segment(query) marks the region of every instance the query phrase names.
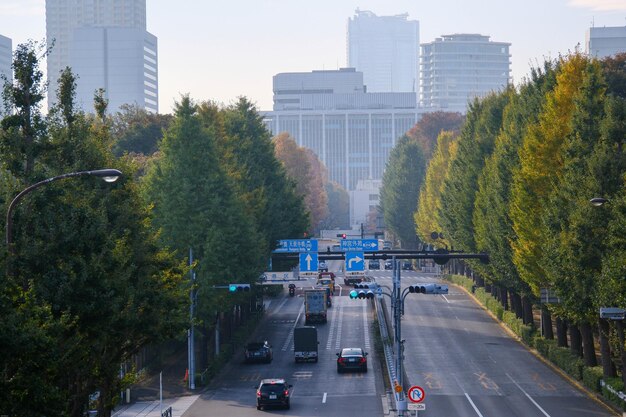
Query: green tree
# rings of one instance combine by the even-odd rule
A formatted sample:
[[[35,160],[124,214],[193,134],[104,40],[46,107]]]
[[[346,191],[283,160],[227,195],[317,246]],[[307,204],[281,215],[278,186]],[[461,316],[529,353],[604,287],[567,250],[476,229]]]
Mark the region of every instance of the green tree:
[[[384,174],[380,194],[380,201],[386,228],[392,232],[401,242],[404,248],[415,248],[417,243],[415,233],[415,226],[413,214],[417,209],[419,191],[424,179],[426,164],[422,148],[415,140],[411,140],[408,136],[403,136],[392,150]]]
[[[430,236],[432,232],[440,232],[443,230],[441,226],[439,217],[442,193],[444,189],[444,181],[448,173],[451,161],[455,158],[457,147],[458,136],[451,132],[442,132],[437,139],[437,143],[427,169],[424,183],[420,189],[419,202],[417,209],[414,215],[414,219],[416,227],[416,232],[422,241],[430,243],[435,243]],[[439,240],[437,244],[447,244],[446,240]]]
[[[308,229],[310,222],[303,199],[297,195],[295,183],[287,177],[284,169],[275,155],[271,137],[254,106],[246,98],[240,98],[236,103],[223,110],[220,115],[224,121],[225,134],[219,138],[217,149],[224,159],[229,176],[235,180],[238,192],[246,205],[248,215],[253,218],[259,234],[265,240],[256,242],[265,248],[267,254],[276,247],[278,240],[301,237]],[[213,112],[201,109],[202,118],[216,117]]]
[[[111,117],[112,128],[111,133],[114,139],[113,151],[115,155],[120,156],[126,153],[152,155],[157,150],[159,141],[162,139],[164,131],[168,128],[172,121],[172,116],[168,114],[164,115],[151,113],[144,109],[136,105],[128,105],[126,104],[121,106],[119,111]]]

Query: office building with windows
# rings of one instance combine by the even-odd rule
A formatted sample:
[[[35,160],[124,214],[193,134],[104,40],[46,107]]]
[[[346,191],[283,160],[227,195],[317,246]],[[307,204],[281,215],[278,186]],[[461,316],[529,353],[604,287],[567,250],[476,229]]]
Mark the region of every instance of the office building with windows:
[[[146,31],[146,0],[46,0],[46,35],[48,44],[52,49],[47,61],[49,87],[48,106],[54,105],[56,100],[57,82],[60,72],[67,66],[71,67],[74,74],[78,76],[77,85],[77,101],[82,109],[89,112],[93,111],[93,98],[95,90],[101,88],[105,89],[105,96],[109,101],[108,113],[112,113],[118,110],[121,104],[136,104],[145,109],[154,112],[158,112],[158,58],[156,37]]]
[[[362,80],[364,75],[350,67],[332,71],[314,71],[310,73],[279,73],[273,78],[274,100],[274,111],[262,112],[267,128],[275,135],[282,132],[287,132],[296,139],[297,143],[314,151],[327,168],[330,180],[337,182],[349,191],[355,189],[359,180],[381,179],[391,150],[398,139],[414,126],[418,119],[415,93],[366,93]]]
[[[593,27],[588,30],[586,34],[586,52],[591,56],[597,58],[602,58],[626,52],[626,26],[620,27]]]
[[[504,89],[510,82],[510,55],[509,51],[510,43],[490,41],[489,37],[477,34],[455,34],[445,35],[432,42],[422,44],[421,64],[420,109],[425,112],[434,111],[445,111],[467,113],[467,104],[476,98],[484,97],[492,92]]]
[[[376,180],[359,180],[356,185],[355,189],[349,192],[350,200],[350,224],[352,229],[356,230],[360,229],[361,224],[368,224],[368,215],[372,212],[376,212],[380,204],[380,189],[382,185],[382,179]]]
[[[408,14],[389,16],[378,16],[371,12],[357,9],[354,16],[348,20],[347,31],[347,59],[348,65],[363,73],[365,86],[368,92],[418,92],[419,30],[419,22],[415,20],[408,20]]]

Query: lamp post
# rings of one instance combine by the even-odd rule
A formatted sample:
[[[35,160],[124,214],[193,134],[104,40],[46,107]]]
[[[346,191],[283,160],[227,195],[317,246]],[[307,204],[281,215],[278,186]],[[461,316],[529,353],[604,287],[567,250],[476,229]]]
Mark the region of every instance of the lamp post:
[[[80,176],[93,176],[100,177],[105,181],[111,183],[116,181],[122,174],[122,172],[116,169],[101,169],[99,170],[81,171],[77,172],[67,173],[50,178],[31,185],[19,193],[11,202],[7,210],[5,228],[5,242],[10,256],[15,255],[13,244],[12,221],[12,214],[19,201],[27,194],[42,186],[55,181]]]

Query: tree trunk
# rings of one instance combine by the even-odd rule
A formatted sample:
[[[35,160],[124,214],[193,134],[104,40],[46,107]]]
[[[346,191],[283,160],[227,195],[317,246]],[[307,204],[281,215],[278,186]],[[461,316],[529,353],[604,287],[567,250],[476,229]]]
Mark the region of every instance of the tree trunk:
[[[559,317],[557,315],[556,319],[557,339],[557,346],[562,347],[568,347],[567,332],[567,322]]]
[[[603,378],[616,377],[616,370],[613,362],[611,359],[611,354],[609,340],[610,327],[608,321],[604,319],[598,318],[598,324],[600,347],[601,359],[603,371]]]
[[[519,294],[515,292],[511,292],[511,301],[513,310],[515,313],[517,318],[522,318],[523,316],[523,310],[521,300],[521,298]]]
[[[577,356],[582,358],[583,354],[582,349],[582,337],[579,329],[577,325],[573,323],[569,323],[570,341],[570,349],[573,354]]]
[[[490,283],[485,283],[485,292],[490,293],[491,293],[491,289],[492,287]]]
[[[541,316],[542,336],[546,339],[551,340],[555,338],[553,332],[551,315],[549,310],[546,305],[542,304],[541,307]]]
[[[534,328],[535,327],[534,322],[533,309],[533,305],[530,297],[526,295],[522,297],[523,313],[523,323],[529,325]]]
[[[620,356],[622,364],[622,382],[626,385],[626,351],[624,348],[624,336],[623,321],[619,320],[616,320],[615,323],[617,330],[618,335],[619,343]]]
[[[509,293],[507,289],[503,287],[502,289],[501,287],[501,303],[504,310],[509,310],[509,304],[508,297],[509,297],[508,293]]]
[[[583,354],[585,365],[590,367],[597,366],[597,361],[595,349],[594,342],[593,334],[591,325],[587,322],[583,322],[580,326],[580,330],[582,338],[583,350]]]

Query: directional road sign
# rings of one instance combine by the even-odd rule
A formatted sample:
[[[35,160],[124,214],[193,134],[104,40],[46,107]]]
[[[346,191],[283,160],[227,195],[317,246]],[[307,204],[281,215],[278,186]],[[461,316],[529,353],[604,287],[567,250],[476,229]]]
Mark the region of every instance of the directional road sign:
[[[345,271],[347,272],[360,271],[364,271],[364,252],[345,252]]]
[[[412,386],[408,391],[407,396],[410,401],[414,403],[419,403],[423,401],[425,397],[425,393],[423,389],[419,386]]]
[[[600,308],[600,317],[604,319],[620,320],[624,320],[626,314],[626,310],[621,308],[611,307],[603,307],[605,308]]]
[[[341,247],[341,251],[361,251],[359,252],[368,251],[378,251],[378,239],[344,239],[340,241]]]
[[[299,272],[307,272],[318,271],[318,254],[315,252],[305,252],[299,254],[300,262]]]
[[[318,241],[315,239],[294,239],[292,240],[279,240],[279,244],[274,252],[318,252]]]

